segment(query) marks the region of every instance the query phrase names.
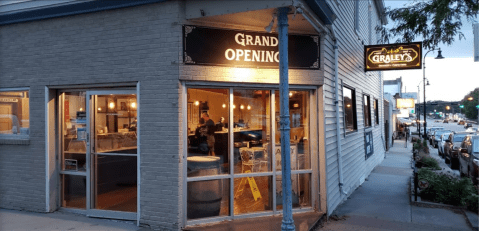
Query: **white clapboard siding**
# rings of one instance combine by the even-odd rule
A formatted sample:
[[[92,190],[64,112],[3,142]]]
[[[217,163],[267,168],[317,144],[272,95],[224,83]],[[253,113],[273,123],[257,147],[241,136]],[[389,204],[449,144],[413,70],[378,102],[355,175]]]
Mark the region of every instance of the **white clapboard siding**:
[[[339,47],[339,56],[338,75],[341,82],[356,89],[356,105],[358,130],[352,133],[344,134],[343,106],[341,91],[339,93],[340,103],[339,107],[341,136],[344,190],[350,194],[358,187],[371,172],[384,158],[384,147],[382,143],[383,121],[382,80],[379,72],[364,72],[364,45],[370,45],[369,40],[374,45],[378,37],[373,28],[380,24],[375,4],[371,2],[371,11],[368,15],[368,1],[359,1],[359,35],[354,31],[354,1],[340,1],[332,0],[328,2],[337,16],[334,25]],[[324,83],[323,87],[324,101],[323,105],[325,125],[326,176],[328,215],[347,197],[340,194],[338,168],[336,136],[336,124],[334,98],[335,87],[334,78],[334,57],[333,40],[327,35],[324,42],[325,46],[324,69]],[[364,93],[370,96],[372,127],[365,128],[364,124],[362,102]],[[373,130],[374,153],[365,161],[364,140],[364,132]],[[378,99],[379,125],[375,124],[373,103],[374,99]]]

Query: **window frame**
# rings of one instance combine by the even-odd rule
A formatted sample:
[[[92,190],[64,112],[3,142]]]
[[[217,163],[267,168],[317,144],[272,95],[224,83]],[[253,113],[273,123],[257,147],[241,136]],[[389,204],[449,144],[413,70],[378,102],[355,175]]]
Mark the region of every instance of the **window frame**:
[[[229,179],[229,192],[230,196],[229,207],[229,215],[225,216],[217,216],[194,219],[187,219],[187,194],[183,194],[183,203],[182,207],[184,212],[182,219],[186,225],[193,225],[202,224],[209,221],[220,221],[245,217],[255,217],[265,215],[274,215],[282,213],[276,206],[276,197],[273,196],[271,200],[273,205],[271,210],[241,214],[235,214],[233,205],[234,201],[234,180],[247,177],[271,177],[272,181],[272,187],[276,189],[276,178],[282,174],[281,170],[277,170],[274,166],[268,172],[239,173],[235,173],[233,168],[234,162],[230,161],[230,170],[225,174],[191,177],[187,177],[187,159],[188,153],[186,145],[183,152],[183,183],[184,181],[183,191],[188,191],[188,182],[199,182],[211,180]],[[228,89],[229,101],[229,120],[233,121],[234,90],[243,89],[250,90],[254,89],[261,90],[270,90],[270,101],[271,105],[275,105],[275,96],[279,93],[279,86],[275,85],[250,85],[246,84],[233,86],[230,84],[215,84],[209,83],[206,85],[199,83],[189,83],[187,82],[182,84],[183,94],[183,102],[186,106],[188,102],[187,95],[188,89],[196,88],[201,89],[223,88]],[[312,110],[314,95],[317,89],[305,86],[290,86],[290,91],[307,91],[309,95],[307,104],[308,110],[308,119],[309,127],[311,127],[313,111]],[[310,164],[309,168],[305,169],[291,170],[291,175],[307,175],[310,179],[309,191],[313,192],[313,187],[314,169],[318,167],[313,164],[313,153],[311,152],[309,158]],[[230,146],[228,150],[230,157],[234,157],[234,136],[232,123],[228,123],[228,132],[228,142]],[[293,212],[306,211],[314,211],[314,200],[315,196],[311,194],[309,199],[311,205],[305,207],[293,208]],[[275,116],[270,116],[269,122],[271,125],[271,136],[274,136],[276,132],[276,123]],[[187,121],[187,107],[182,108],[184,121]],[[182,125],[185,132],[188,128],[188,121]],[[275,114],[274,110],[276,106],[272,106],[269,110],[271,110],[271,115]],[[276,162],[275,155],[271,155],[272,163]],[[309,138],[313,133],[310,129],[308,133]],[[308,148],[312,151],[312,145],[311,141]],[[273,148],[277,145],[273,144]]]
[[[363,100],[362,103],[363,101],[362,107],[363,105],[363,116],[364,122],[363,124],[365,128],[367,128],[372,127],[371,112],[371,100],[370,95],[363,93],[362,95]],[[367,97],[367,105],[365,105],[366,99]],[[368,123],[368,124],[366,123],[367,121]],[[367,116],[366,114],[367,111]]]
[[[375,121],[375,125],[379,125],[379,100],[377,98],[373,98],[373,107],[375,118],[374,116]]]
[[[0,134],[0,144],[28,144],[28,142],[30,138],[30,127],[31,129],[30,122],[28,127],[29,131],[28,134]],[[28,92],[28,100],[29,104],[28,109],[29,119],[30,121],[30,111],[31,113],[30,104],[31,100],[30,99],[30,88],[28,87],[20,87],[16,88],[0,88],[0,92],[17,92],[24,91]],[[17,142],[20,141],[27,141],[26,143],[24,142]]]
[[[343,121],[344,125],[345,135],[351,133],[355,132],[358,130],[357,115],[357,110],[356,93],[356,89],[346,84],[343,84],[342,87],[342,91],[343,111]],[[351,94],[352,100],[351,98],[352,103],[352,107],[353,111],[352,110],[353,118],[353,130],[351,131],[347,129],[346,116],[346,107],[344,97],[344,90],[345,88],[351,90]]]

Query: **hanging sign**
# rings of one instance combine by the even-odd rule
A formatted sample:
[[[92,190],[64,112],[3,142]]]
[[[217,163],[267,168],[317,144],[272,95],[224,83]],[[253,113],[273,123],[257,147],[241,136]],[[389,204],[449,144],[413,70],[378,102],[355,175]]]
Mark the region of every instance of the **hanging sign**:
[[[183,28],[184,32],[183,41],[184,64],[209,65],[225,66],[236,67],[267,68],[279,68],[279,42],[277,34],[230,30],[208,28],[185,25]],[[319,36],[315,35],[295,35],[289,34],[288,39],[288,63],[290,69],[319,69]]]
[[[392,70],[417,69],[422,69],[421,61],[422,63],[422,43],[418,42],[417,43],[397,44],[389,44],[377,45],[365,46],[364,49],[365,71]]]

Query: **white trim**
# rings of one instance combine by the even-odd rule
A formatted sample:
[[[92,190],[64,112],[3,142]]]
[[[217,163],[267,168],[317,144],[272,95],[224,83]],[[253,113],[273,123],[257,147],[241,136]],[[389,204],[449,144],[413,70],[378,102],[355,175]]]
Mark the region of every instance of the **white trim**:
[[[87,174],[87,172],[77,171],[69,171],[61,170],[59,174],[62,175],[69,175],[82,176],[86,176]]]
[[[28,87],[21,87],[19,88],[0,88],[0,92],[13,91],[29,91],[30,88]],[[45,87],[47,90],[45,91],[49,91],[48,90],[48,87]]]
[[[140,226],[140,212],[141,210],[140,205],[141,205],[140,201],[141,173],[141,169],[140,160],[141,154],[140,156],[141,150],[140,152],[141,147],[140,142],[141,135],[140,134],[140,129],[141,125],[140,120],[140,109],[141,105],[140,100],[140,82],[138,82],[136,86],[137,109],[137,127],[136,125],[137,133],[137,214],[137,226]]]
[[[182,228],[186,227],[187,223],[187,179],[188,181],[187,172],[187,166],[188,144],[188,121],[187,117],[188,113],[187,104],[188,106],[187,97],[187,89],[185,85],[185,82],[181,82],[181,98],[182,112],[182,116],[183,146],[182,144],[183,150],[183,154],[180,160],[182,163],[182,178],[183,183],[182,188],[182,198],[181,205],[182,216],[180,219]]]
[[[224,174],[220,175],[211,175],[207,176],[191,177],[187,177],[187,182],[193,182],[209,180],[226,179],[228,179],[232,176],[229,174]]]
[[[272,186],[275,191],[273,192],[276,193],[276,186],[277,188],[276,181],[276,160],[275,156],[276,156],[274,151],[276,142],[275,141],[276,134],[275,111],[275,98],[276,90],[272,89],[270,95],[270,126],[271,132],[270,130],[271,137],[270,135],[271,150],[268,150],[271,156],[271,169],[273,173],[272,182]],[[273,213],[276,214],[277,213],[276,202],[276,195],[272,196],[273,209]]]
[[[49,199],[50,192],[50,188],[49,183],[50,179],[49,175],[49,141],[50,143],[48,130],[49,128],[49,122],[48,124],[49,119],[48,115],[49,113],[48,106],[49,90],[47,86],[45,86],[45,138],[45,174],[46,194],[46,212],[49,212],[50,208],[50,197]],[[29,109],[30,111],[30,106]]]
[[[230,87],[228,92],[229,94],[229,101],[230,103],[228,111],[229,112],[228,129],[228,143],[229,141],[228,149],[230,165],[230,169],[229,173],[230,179],[230,197],[229,201],[230,207],[230,212],[229,214],[232,220],[233,219],[235,218],[234,209],[234,178],[230,176],[234,175],[234,119],[233,108],[234,102],[233,87]]]
[[[55,7],[80,3],[87,1],[93,1],[91,0],[66,0],[58,1],[52,0],[48,1],[28,0],[22,0],[20,1],[16,0],[18,1],[0,3],[0,15],[10,14],[22,12],[27,12],[40,9],[43,9]]]
[[[91,209],[86,212],[88,217],[96,217],[113,219],[130,220],[135,220],[137,216],[137,213],[127,212],[115,211],[107,210]]]
[[[279,84],[271,84],[259,83],[255,84],[247,83],[243,83],[215,82],[192,81],[185,81],[185,85],[189,88],[193,87],[198,88],[225,88],[229,87],[234,88],[256,89],[271,90],[275,89],[279,91]],[[322,85],[306,85],[290,84],[290,88],[294,90],[297,89],[313,90]]]

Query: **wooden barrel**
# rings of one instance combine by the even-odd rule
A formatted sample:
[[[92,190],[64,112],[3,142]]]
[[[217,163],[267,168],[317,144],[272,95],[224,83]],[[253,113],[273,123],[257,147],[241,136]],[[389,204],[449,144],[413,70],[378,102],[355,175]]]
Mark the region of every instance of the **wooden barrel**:
[[[203,181],[188,182],[187,187],[187,219],[196,219],[206,217],[218,216],[220,213],[223,189],[221,180],[209,180]],[[188,177],[194,177],[212,175],[218,175],[220,172],[220,157],[204,156],[187,157],[188,167]]]

